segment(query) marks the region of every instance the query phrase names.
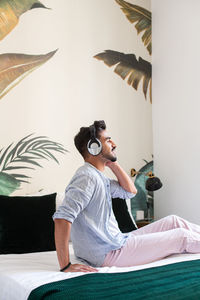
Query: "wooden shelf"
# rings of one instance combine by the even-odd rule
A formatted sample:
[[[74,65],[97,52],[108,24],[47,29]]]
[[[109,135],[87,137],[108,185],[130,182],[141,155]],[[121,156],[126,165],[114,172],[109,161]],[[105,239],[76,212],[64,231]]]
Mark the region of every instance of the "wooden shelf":
[[[136,223],[138,227],[139,228],[140,228],[149,224],[153,222],[153,220],[150,221],[146,220],[139,220],[137,221],[136,222]]]

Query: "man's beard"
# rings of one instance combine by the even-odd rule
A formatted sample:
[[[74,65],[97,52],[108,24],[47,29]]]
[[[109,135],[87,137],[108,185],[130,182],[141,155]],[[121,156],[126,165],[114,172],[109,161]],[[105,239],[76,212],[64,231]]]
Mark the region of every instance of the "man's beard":
[[[112,162],[113,162],[117,161],[117,157],[113,155],[109,154],[106,154],[102,153],[102,156],[107,159],[111,161]]]
[[[112,157],[111,156],[110,161],[113,162],[117,161],[117,157],[115,156],[116,157]]]

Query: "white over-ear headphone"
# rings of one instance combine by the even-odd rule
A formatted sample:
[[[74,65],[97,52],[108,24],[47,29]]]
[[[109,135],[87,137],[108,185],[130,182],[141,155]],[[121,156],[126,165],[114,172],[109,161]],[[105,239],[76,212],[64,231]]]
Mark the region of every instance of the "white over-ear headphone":
[[[96,130],[94,124],[89,127],[90,131],[90,135],[91,137],[89,141],[88,142],[87,147],[88,151],[91,155],[95,156],[99,155],[102,149],[102,145],[99,139],[96,138]]]

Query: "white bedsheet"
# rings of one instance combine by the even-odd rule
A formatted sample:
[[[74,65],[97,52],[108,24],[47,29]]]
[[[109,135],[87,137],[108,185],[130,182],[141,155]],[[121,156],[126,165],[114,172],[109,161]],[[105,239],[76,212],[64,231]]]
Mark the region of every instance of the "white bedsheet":
[[[55,250],[50,252],[45,252],[25,254],[18,254],[0,255],[0,300],[23,300],[27,299],[31,291],[41,285],[51,282],[79,276],[83,276],[87,273],[78,272],[80,273],[67,273],[59,272],[57,257]],[[177,262],[189,260],[200,259],[200,254],[182,254],[180,255],[174,255],[158,261],[140,266],[121,268],[114,267],[108,268],[109,267],[99,268],[99,272],[104,272],[108,273],[117,272],[122,272],[138,270],[146,268],[154,267]],[[70,246],[70,258],[73,263],[79,263],[74,256],[71,244]]]

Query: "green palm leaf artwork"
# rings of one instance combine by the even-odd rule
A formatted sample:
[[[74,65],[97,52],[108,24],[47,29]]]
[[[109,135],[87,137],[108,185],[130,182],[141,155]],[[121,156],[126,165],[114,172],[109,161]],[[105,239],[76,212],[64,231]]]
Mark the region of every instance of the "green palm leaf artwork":
[[[1,40],[13,30],[18,23],[19,22],[19,18],[22,14],[31,9],[36,8],[47,8],[40,1],[36,0],[1,0],[0,3],[0,40]]]
[[[56,50],[43,55],[35,55],[17,54],[13,53],[1,54],[0,57],[0,99],[4,96],[23,79],[32,72],[50,59],[55,54],[57,50]]]
[[[152,39],[151,34],[152,36],[151,29],[151,21],[152,17],[151,16],[151,12],[142,7],[135,5],[129,3],[123,0],[115,0],[121,7],[122,10],[125,14],[127,18],[131,23],[135,23],[136,22],[135,28],[136,28],[138,34],[143,31],[142,40],[148,51],[151,56],[152,53],[152,45],[151,41]]]
[[[147,216],[147,191],[145,187],[146,179],[147,181],[148,177],[140,173],[145,173],[145,174],[151,171],[152,173],[153,171],[153,160],[149,162],[145,161],[147,163],[139,170],[140,174],[136,175],[135,184],[135,185],[137,189],[137,194],[131,200],[131,211],[134,218],[136,221],[136,211],[139,210],[143,210],[146,218]],[[153,192],[149,192],[149,197],[151,196],[153,202]],[[153,210],[151,207],[151,215],[153,215]]]
[[[152,68],[151,63],[139,57],[137,61],[135,54],[127,54],[119,52],[112,50],[106,50],[94,56],[94,58],[104,61],[105,64],[110,67],[116,65],[114,72],[120,76],[123,80],[127,78],[127,83],[131,86],[137,91],[139,83],[143,78],[143,92],[146,100],[148,88],[150,101],[152,104]],[[144,31],[142,36],[142,40],[148,51],[151,56],[152,49],[151,40],[152,39],[151,32],[151,12],[147,10],[142,7],[129,3],[123,0],[115,0],[121,7],[126,16],[131,23],[136,23],[135,26],[138,34]]]
[[[33,133],[28,135],[15,144],[11,143],[6,149],[0,149],[0,195],[9,195],[20,187],[21,183],[29,183],[29,179],[30,177],[25,174],[21,174],[21,171],[25,171],[26,169],[33,170],[37,167],[42,167],[41,160],[44,159],[49,160],[53,160],[59,164],[59,160],[55,157],[54,152],[56,152],[64,154],[68,151],[64,148],[62,144],[49,140],[49,137],[43,136],[33,137]]]
[[[148,87],[150,83],[150,89],[151,87],[151,64],[145,60],[143,60],[140,56],[138,60],[137,60],[135,55],[133,54],[126,54],[119,52],[110,50],[106,50],[106,51],[98,54],[94,56],[96,58],[100,60],[104,61],[105,64],[110,67],[116,65],[114,72],[120,76],[123,80],[127,78],[127,83],[137,90],[140,81],[143,79],[143,92],[146,98]]]
[[[0,172],[0,195],[9,195],[20,187],[20,181],[19,181],[14,177],[13,176],[3,172]]]

